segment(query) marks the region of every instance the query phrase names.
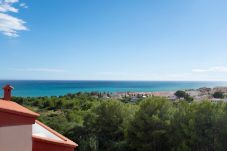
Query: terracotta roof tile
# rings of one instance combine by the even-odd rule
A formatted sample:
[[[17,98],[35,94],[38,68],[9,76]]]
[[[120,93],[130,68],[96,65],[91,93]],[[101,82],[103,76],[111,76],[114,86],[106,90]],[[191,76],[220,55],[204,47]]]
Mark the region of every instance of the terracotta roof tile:
[[[16,103],[11,101],[1,100],[0,98],[0,111],[11,113],[20,115],[30,117],[37,117],[40,115],[36,113]]]

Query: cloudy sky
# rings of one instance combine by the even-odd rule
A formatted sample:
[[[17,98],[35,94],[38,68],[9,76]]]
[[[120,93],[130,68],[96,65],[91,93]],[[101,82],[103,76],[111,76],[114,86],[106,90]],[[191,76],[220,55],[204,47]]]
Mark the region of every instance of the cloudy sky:
[[[208,80],[217,81],[227,81],[227,0],[221,0],[133,0],[65,0],[64,2],[59,0],[50,1],[44,0],[0,0],[0,79],[26,79],[93,80],[174,80],[206,81]]]

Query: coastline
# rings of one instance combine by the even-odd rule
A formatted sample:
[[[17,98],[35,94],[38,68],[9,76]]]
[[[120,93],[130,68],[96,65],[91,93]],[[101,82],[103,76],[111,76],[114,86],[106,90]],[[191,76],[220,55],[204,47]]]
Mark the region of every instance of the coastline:
[[[88,93],[92,92],[111,93],[128,93],[145,94],[149,95],[153,92],[156,96],[159,93],[171,93],[175,91],[180,90],[198,89],[202,87],[206,87],[213,88],[219,86],[227,86],[227,82],[215,82],[211,81],[207,82],[200,82],[192,81],[194,82],[170,81],[77,81],[50,81],[42,80],[38,81],[22,80],[0,80],[0,86],[8,84],[12,85],[15,89],[13,92],[13,96],[31,97],[50,96],[60,96],[65,95],[69,93],[88,92]]]

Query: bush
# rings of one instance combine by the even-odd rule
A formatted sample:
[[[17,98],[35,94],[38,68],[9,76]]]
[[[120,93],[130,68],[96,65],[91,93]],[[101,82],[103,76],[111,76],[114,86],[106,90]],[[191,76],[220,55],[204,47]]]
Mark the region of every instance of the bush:
[[[224,98],[224,93],[222,92],[215,92],[213,95],[214,98],[220,98],[220,99]]]

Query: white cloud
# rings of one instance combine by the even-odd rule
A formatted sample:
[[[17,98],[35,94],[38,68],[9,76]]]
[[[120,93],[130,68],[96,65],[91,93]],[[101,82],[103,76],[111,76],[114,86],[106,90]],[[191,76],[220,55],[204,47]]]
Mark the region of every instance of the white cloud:
[[[137,78],[145,76],[142,74],[133,73],[125,72],[114,72],[106,71],[104,72],[97,72],[96,74],[100,76],[115,77],[123,78],[130,77]]]
[[[113,76],[111,75],[117,76],[121,76],[128,75],[128,73],[122,72],[112,72],[107,71],[103,72],[99,72],[96,74],[100,75],[111,76],[109,75]]]
[[[19,0],[5,0],[6,3],[15,3],[19,2]]]
[[[11,70],[17,71],[30,72],[47,72],[54,73],[58,73],[67,72],[65,70],[61,69],[47,68],[18,68],[20,69],[16,68],[12,68]]]
[[[23,8],[27,8],[29,7],[25,4],[27,3],[20,3],[20,5],[19,6]]]
[[[140,80],[147,81],[145,80],[162,81],[227,81],[227,67],[211,67],[213,68],[205,69],[194,69],[192,73],[191,71],[185,72],[180,72],[182,71],[176,72],[169,72],[165,71],[161,72],[148,72],[144,73],[144,71],[142,74],[125,72],[99,72],[95,75],[93,77],[94,79],[105,80]]]
[[[191,71],[199,73],[210,72],[227,72],[227,67],[225,66],[215,66],[217,67],[213,67],[206,69],[194,69]]]
[[[17,37],[18,36],[17,31],[22,30],[27,30],[26,26],[24,26],[24,21],[15,17],[2,13],[0,13],[0,32],[1,32],[5,35],[13,37]]]
[[[26,70],[28,71],[41,72],[54,72],[55,73],[66,72],[66,71],[62,69],[58,69],[44,68],[30,68]]]
[[[17,8],[13,7],[13,3],[14,4],[19,2],[19,0],[0,0],[0,32],[5,35],[11,37],[17,37],[18,35],[18,31],[22,31],[27,30],[27,27],[23,24],[25,24],[25,20],[24,22],[23,20],[13,16],[7,13],[10,13],[8,12],[18,13],[19,10]],[[25,5],[26,7],[26,4]]]
[[[0,12],[4,12],[4,13],[8,12],[12,12],[17,13],[18,11],[18,9],[11,6],[10,5],[12,4],[6,3],[2,3],[4,4],[0,4]]]

